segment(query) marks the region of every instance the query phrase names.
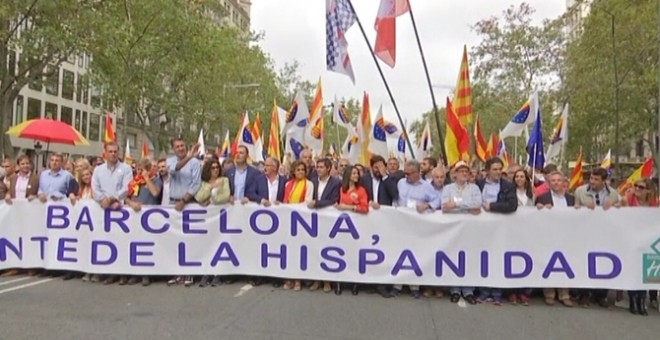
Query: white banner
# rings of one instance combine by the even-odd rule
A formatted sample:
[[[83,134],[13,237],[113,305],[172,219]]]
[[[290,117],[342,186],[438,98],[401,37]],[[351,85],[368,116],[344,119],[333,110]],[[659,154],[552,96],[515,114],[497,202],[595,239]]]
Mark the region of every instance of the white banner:
[[[634,289],[660,289],[660,210],[652,208],[625,208],[608,210],[566,209],[543,210],[523,209],[511,215],[484,213],[478,216],[436,213],[422,214],[407,209],[384,207],[364,215],[340,212],[334,208],[312,211],[301,205],[284,205],[268,208],[256,205],[203,207],[191,206],[179,213],[170,207],[145,207],[138,213],[131,210],[104,210],[92,201],[75,204],[15,201],[13,205],[0,204],[0,268],[43,268],[107,274],[171,275],[234,274],[350,282],[415,284],[441,286],[544,287]]]

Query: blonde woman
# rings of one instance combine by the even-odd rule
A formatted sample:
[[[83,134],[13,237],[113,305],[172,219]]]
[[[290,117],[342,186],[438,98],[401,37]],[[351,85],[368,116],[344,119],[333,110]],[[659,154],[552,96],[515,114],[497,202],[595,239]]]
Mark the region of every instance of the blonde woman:
[[[293,204],[306,203],[312,201],[314,186],[312,182],[307,179],[307,166],[303,161],[298,160],[291,165],[292,175],[290,180],[285,184],[284,203],[287,204]],[[285,289],[289,289],[293,288],[294,291],[300,291],[302,287],[301,280],[285,280],[283,287]]]

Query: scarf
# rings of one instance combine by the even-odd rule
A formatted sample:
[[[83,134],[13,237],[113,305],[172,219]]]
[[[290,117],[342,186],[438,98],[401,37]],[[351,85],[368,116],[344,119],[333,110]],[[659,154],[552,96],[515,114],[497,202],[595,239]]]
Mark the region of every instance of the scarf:
[[[130,197],[134,197],[138,195],[139,195],[139,191],[141,186],[146,184],[146,180],[141,174],[137,174],[131,181],[129,184],[128,189],[128,196]]]
[[[300,203],[304,202],[306,194],[306,190],[307,180],[305,179],[300,180],[292,179],[286,183],[285,188],[285,192],[284,203]]]

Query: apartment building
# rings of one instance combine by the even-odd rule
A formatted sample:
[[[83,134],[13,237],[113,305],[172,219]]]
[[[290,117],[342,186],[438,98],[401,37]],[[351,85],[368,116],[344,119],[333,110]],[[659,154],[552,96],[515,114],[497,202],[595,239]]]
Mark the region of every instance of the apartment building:
[[[93,56],[72,56],[59,67],[45,82],[43,86],[29,85],[24,87],[15,101],[12,110],[12,126],[29,119],[48,117],[69,123],[81,132],[89,142],[89,146],[73,146],[58,144],[47,145],[26,139],[11,137],[12,146],[31,153],[37,150],[45,151],[47,149],[69,155],[97,156],[102,154],[105,125],[105,113],[100,93],[85,76]],[[146,135],[139,128],[140,124],[134,114],[125,115],[116,110],[114,122],[118,140],[123,150],[127,139],[131,147],[131,155],[135,158],[140,156],[142,143],[147,140]],[[231,25],[249,32],[251,2],[247,0],[218,0],[227,12],[218,18],[220,25]],[[16,61],[21,59],[18,52],[10,56],[10,64],[16,65]],[[211,144],[217,142],[220,136],[209,136]],[[128,119],[124,125],[124,118]]]

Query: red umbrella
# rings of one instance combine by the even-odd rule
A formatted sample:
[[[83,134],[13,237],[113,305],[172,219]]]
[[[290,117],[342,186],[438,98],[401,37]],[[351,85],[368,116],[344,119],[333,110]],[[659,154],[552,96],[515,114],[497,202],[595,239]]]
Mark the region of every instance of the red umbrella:
[[[75,145],[89,145],[89,142],[73,127],[67,123],[47,118],[28,120],[10,128],[6,133],[20,138],[32,139],[42,141],[49,143],[57,143]]]

